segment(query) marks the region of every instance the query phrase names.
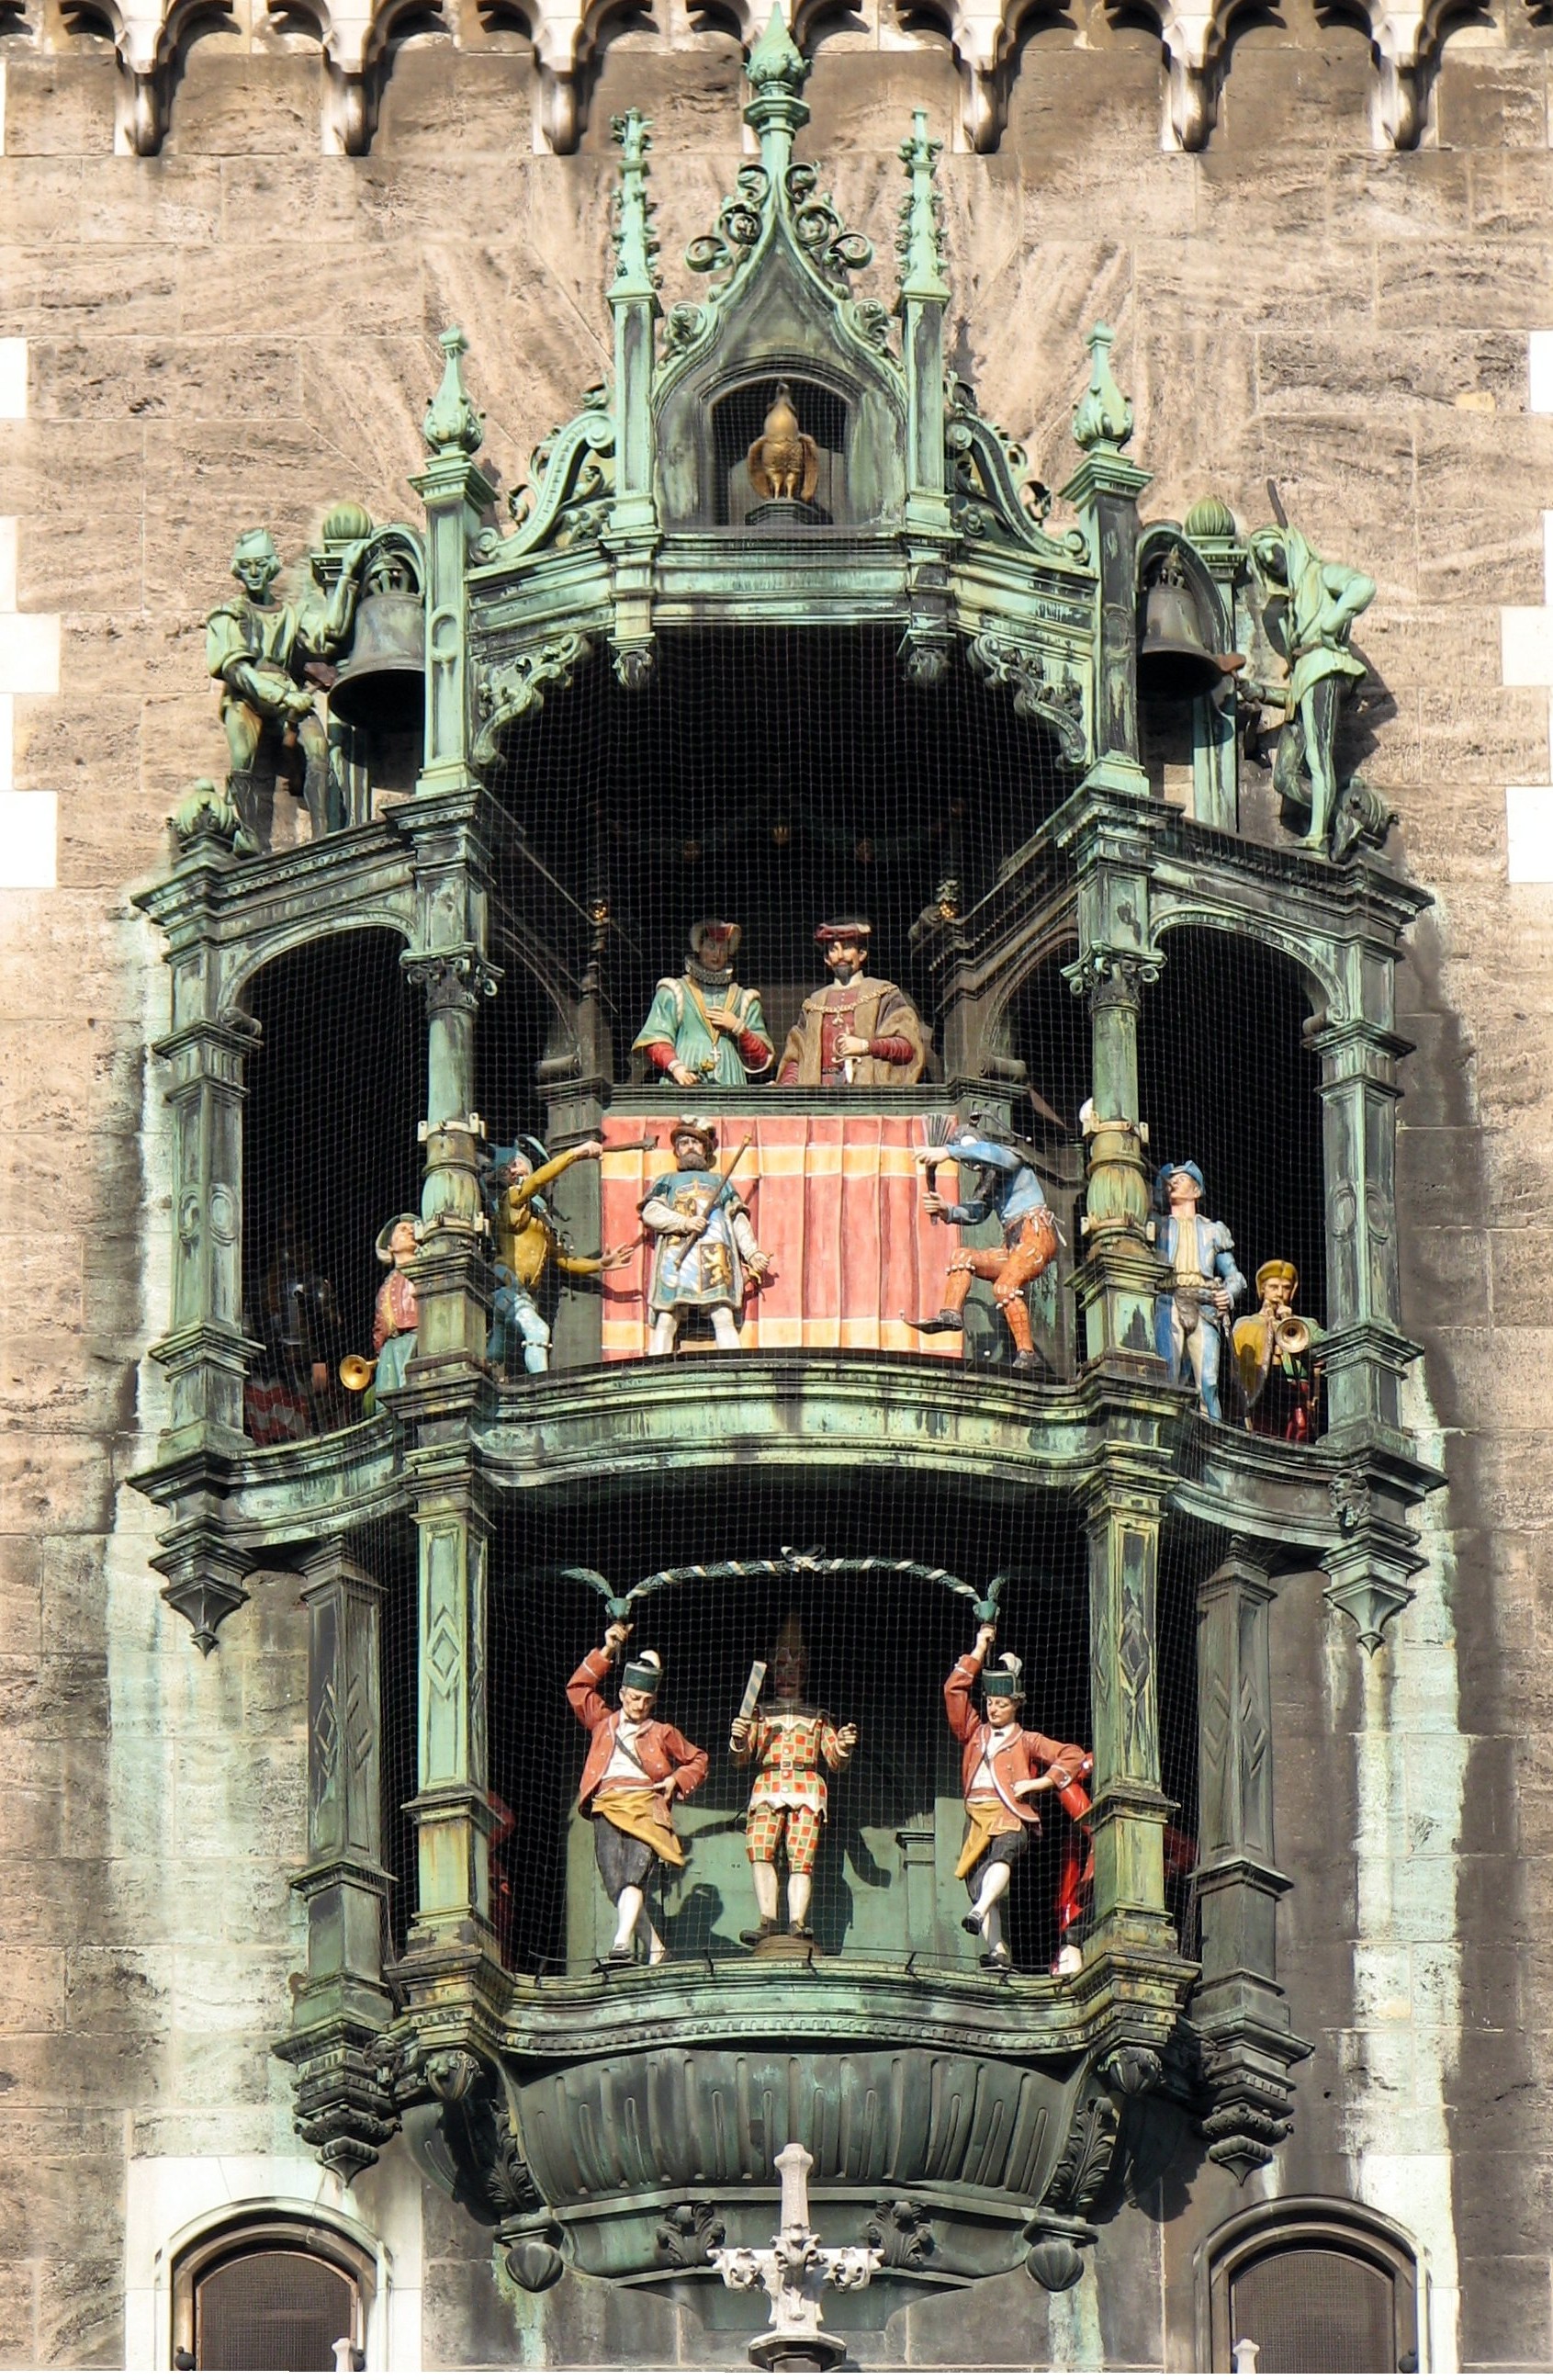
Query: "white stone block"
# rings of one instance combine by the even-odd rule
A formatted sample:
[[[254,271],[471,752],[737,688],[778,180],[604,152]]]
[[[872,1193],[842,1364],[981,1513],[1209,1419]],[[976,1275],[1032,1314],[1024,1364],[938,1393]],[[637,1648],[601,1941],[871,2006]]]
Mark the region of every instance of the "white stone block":
[[[1528,408],[1535,413],[1553,413],[1553,331],[1533,331],[1529,337],[1529,382]]]
[[[1508,867],[1509,881],[1513,884],[1553,884],[1553,784],[1535,787],[1511,787],[1507,790]]]
[[[27,415],[28,362],[26,339],[17,336],[0,337],[0,419],[25,419]]]
[[[0,613],[14,613],[17,608],[18,524],[15,517],[0,517]]]
[[[57,882],[57,795],[52,791],[0,788],[0,890],[53,890]]]
[[[1505,686],[1553,686],[1553,614],[1546,606],[1501,607],[1502,675]]]
[[[58,615],[23,613],[0,611],[0,695],[55,695],[59,691],[60,652],[60,623]]]

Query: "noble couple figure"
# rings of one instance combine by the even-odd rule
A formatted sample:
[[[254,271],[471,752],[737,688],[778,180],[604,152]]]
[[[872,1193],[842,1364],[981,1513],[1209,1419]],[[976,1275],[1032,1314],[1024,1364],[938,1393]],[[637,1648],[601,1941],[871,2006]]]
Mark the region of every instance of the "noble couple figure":
[[[807,998],[787,1038],[776,1079],[783,1087],[859,1088],[912,1084],[922,1078],[929,1038],[913,1002],[897,985],[867,972],[873,928],[865,917],[821,922],[815,934],[831,980]],[[758,993],[734,982],[733,969],[741,930],[732,920],[701,919],[689,929],[690,949],[680,976],[660,978],[649,1014],[633,1045],[658,1075],[686,1088],[701,1086],[739,1087],[770,1069],[774,1051]]]
[[[706,1778],[709,1756],[654,1714],[663,1665],[653,1651],[625,1663],[618,1709],[607,1705],[601,1689],[632,1632],[616,1621],[572,1676],[567,1701],[589,1737],[577,1806],[592,1824],[599,1871],[618,1918],[606,1964],[632,1963],[639,1937],[651,1965],[667,1955],[649,1911],[646,1893],[661,1867],[683,1868],[686,1855],[673,1825],[673,1803],[692,1795]],[[757,1923],[740,1937],[750,1948],[814,1941],[809,1918],[814,1870],[830,1804],[828,1779],[849,1766],[860,1735],[807,1697],[808,1658],[797,1615],[789,1612],[773,1647],[769,1671],[758,1664],[748,1702],[733,1723],[728,1748],[735,1767],[754,1769],[746,1812],[746,1844],[757,1904]],[[1023,1677],[1016,1657],[987,1666],[996,1629],[988,1623],[943,1688],[948,1722],[962,1748],[966,1835],[955,1875],[966,1880],[972,1904],[963,1923],[982,1940],[982,1964],[1001,1969],[1013,1964],[1002,1932],[1002,1907],[1016,1865],[1041,1828],[1034,1798],[1053,1790],[1072,1818],[1082,1821],[1090,1807],[1082,1781],[1094,1766],[1088,1753],[1022,1726]],[[1082,1959],[1074,1937],[1091,1866],[1086,1844],[1067,1861],[1057,1908],[1062,1943],[1052,1971],[1062,1976],[1077,1972]],[[978,1719],[971,1702],[979,1679],[986,1714]]]

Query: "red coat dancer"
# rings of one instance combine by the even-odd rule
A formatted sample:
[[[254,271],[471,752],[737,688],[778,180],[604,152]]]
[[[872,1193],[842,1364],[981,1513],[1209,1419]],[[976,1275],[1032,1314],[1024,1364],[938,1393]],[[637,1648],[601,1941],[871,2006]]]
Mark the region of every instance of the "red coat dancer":
[[[579,1790],[578,1810],[593,1823],[596,1855],[605,1890],[617,1908],[618,1928],[605,1961],[612,1965],[632,1963],[638,1930],[646,1942],[649,1965],[661,1964],[667,1953],[645,1906],[645,1889],[661,1863],[684,1867],[686,1854],[673,1827],[672,1802],[694,1793],[706,1777],[709,1756],[671,1726],[651,1717],[663,1667],[656,1652],[647,1652],[624,1666],[619,1709],[604,1703],[600,1688],[631,1631],[618,1621],[607,1630],[603,1645],[585,1658],[565,1690],[570,1707],[591,1739]]]
[[[1078,1780],[1092,1772],[1093,1757],[1076,1745],[1063,1743],[1020,1726],[1019,1714],[1024,1699],[1021,1662],[1006,1655],[994,1670],[984,1668],[997,1632],[991,1622],[982,1624],[971,1653],[958,1660],[945,1683],[944,1695],[949,1726],[963,1748],[963,1784],[968,1824],[956,1874],[966,1880],[972,1902],[961,1924],[982,1939],[981,1964],[993,1969],[1010,1968],[1013,1960],[1003,1938],[1001,1907],[1015,1865],[1041,1828],[1031,1799],[1054,1789],[1072,1818],[1086,1815],[1090,1801]],[[1076,1944],[1063,1943],[1051,1972],[1063,1975],[1077,1972],[1082,1960]],[[986,1695],[986,1718],[977,1718],[971,1698],[979,1677]],[[1071,1923],[1078,1912],[1068,1893],[1069,1915],[1060,1914],[1060,1923]]]

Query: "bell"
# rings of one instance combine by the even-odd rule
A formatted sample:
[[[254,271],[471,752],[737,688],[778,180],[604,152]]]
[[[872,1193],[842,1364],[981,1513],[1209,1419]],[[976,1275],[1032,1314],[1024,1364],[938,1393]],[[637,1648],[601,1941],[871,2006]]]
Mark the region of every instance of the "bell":
[[[1212,692],[1229,671],[1241,665],[1239,656],[1214,654],[1205,640],[1197,604],[1178,550],[1172,547],[1155,570],[1147,589],[1143,632],[1138,650],[1138,688],[1141,698],[1158,701],[1184,701]]]
[[[424,716],[425,627],[422,597],[399,587],[365,592],[357,607],[354,635],[349,650],[339,664],[330,697],[331,713],[354,728],[393,734],[419,727]]]

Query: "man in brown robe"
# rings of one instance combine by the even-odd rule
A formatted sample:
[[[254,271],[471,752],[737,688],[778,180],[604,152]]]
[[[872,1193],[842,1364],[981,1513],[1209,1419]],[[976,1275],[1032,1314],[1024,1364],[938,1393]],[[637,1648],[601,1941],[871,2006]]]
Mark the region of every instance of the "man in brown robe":
[[[892,983],[866,973],[872,928],[866,918],[821,923],[815,935],[833,980],[806,1000],[787,1039],[777,1081],[785,1086],[865,1088],[916,1083],[924,1074],[929,1038],[909,997]]]

